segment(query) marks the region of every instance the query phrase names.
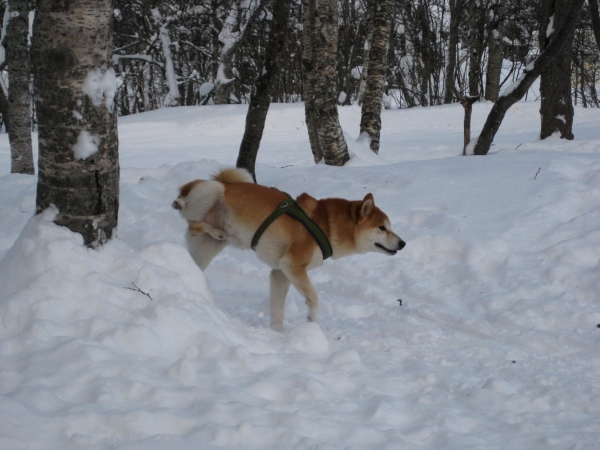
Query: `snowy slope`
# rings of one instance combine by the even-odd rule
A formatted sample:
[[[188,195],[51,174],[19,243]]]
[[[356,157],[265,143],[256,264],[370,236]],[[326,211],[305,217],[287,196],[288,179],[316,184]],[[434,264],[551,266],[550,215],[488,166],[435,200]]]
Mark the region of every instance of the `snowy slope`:
[[[175,108],[122,118],[119,123],[121,163],[121,204],[118,237],[98,252],[81,247],[81,237],[52,224],[53,210],[31,219],[35,206],[35,178],[10,174],[7,135],[0,136],[0,449],[346,449],[600,449],[600,186],[600,110],[576,109],[575,141],[538,140],[539,104],[521,102],[510,110],[488,157],[460,157],[462,138],[462,108],[456,105],[384,112],[381,153],[376,157],[356,141],[361,112],[352,106],[339,109],[354,157],[344,169],[313,164],[300,105],[272,105],[256,170],[260,182],[296,195],[306,191],[317,197],[336,196],[358,199],[370,191],[408,246],[394,258],[375,253],[330,262],[309,274],[321,298],[321,324],[308,324],[303,299],[292,288],[286,304],[285,334],[268,329],[268,270],[252,253],[226,249],[202,275],[184,249],[184,223],[170,206],[179,185],[235,162],[245,120],[245,106]],[[475,104],[473,130],[480,130],[491,104]]]

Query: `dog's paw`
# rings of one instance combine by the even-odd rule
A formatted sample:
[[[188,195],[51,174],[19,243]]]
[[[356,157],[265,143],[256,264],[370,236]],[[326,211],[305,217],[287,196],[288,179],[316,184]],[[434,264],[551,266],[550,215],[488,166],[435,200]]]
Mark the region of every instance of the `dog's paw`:
[[[277,332],[283,333],[284,331],[283,324],[275,323],[271,323],[270,328],[271,326],[271,329]]]

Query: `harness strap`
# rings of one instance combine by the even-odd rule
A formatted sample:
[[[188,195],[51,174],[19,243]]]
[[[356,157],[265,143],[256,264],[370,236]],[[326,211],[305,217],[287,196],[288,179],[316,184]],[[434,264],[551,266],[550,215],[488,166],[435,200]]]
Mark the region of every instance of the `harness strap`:
[[[323,261],[332,255],[332,247],[327,237],[320,227],[307,215],[292,197],[287,194],[289,199],[280,202],[277,208],[264,220],[255,233],[251,242],[251,248],[254,250],[265,230],[278,218],[283,214],[287,214],[302,223],[313,237],[319,246],[323,255]]]

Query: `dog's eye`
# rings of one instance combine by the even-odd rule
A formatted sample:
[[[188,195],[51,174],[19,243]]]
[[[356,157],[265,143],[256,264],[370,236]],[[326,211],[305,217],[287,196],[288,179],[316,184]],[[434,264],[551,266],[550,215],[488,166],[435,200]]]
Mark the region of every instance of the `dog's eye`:
[[[380,228],[379,229],[383,231],[386,231],[386,227],[382,225],[378,227]]]

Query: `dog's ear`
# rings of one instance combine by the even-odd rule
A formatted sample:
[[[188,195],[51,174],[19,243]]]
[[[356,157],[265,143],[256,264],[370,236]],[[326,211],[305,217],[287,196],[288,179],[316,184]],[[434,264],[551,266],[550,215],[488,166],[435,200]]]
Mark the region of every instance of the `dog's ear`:
[[[360,208],[360,215],[366,217],[368,217],[372,215],[375,207],[373,195],[369,192],[364,198]]]

